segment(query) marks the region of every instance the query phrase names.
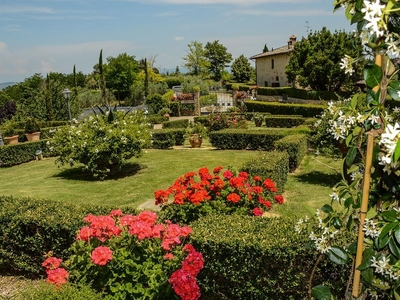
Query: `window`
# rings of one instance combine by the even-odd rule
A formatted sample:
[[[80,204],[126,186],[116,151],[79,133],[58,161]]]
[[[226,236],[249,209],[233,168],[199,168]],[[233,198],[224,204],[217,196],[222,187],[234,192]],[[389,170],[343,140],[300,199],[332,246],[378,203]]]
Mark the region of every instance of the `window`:
[[[268,81],[265,81],[264,85],[265,83],[265,85],[263,86],[268,87]]]
[[[279,77],[277,75],[276,77],[276,81],[279,81]]]
[[[271,69],[274,69],[274,59],[271,59]]]
[[[272,87],[280,87],[280,83],[278,82],[274,83],[272,83]]]

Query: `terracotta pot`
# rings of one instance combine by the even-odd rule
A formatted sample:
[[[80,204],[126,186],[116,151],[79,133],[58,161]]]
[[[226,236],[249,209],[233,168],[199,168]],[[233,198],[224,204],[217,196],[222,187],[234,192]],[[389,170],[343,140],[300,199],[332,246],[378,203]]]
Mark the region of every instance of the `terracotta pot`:
[[[36,132],[32,133],[26,133],[25,136],[26,136],[28,141],[39,141],[40,139],[40,132]]]
[[[261,127],[263,122],[262,120],[260,121],[255,121],[255,126],[257,127]]]
[[[18,135],[13,135],[15,136],[8,137],[4,137],[4,142],[5,140],[8,145],[14,144],[18,144]]]
[[[190,143],[192,148],[200,148],[202,143],[202,138],[197,134],[193,134],[189,137],[189,141]]]

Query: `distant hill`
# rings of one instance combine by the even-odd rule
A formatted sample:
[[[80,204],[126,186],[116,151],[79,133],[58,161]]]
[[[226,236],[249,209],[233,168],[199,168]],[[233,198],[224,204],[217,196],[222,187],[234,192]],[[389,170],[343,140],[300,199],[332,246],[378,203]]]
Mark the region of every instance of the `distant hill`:
[[[18,82],[3,82],[5,83],[0,83],[0,90],[1,90],[9,86],[16,84]]]

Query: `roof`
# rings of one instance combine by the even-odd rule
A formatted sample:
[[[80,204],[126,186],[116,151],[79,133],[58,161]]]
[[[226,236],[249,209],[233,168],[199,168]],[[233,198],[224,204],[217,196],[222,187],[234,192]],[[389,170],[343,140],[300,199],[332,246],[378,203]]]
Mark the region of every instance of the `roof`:
[[[281,54],[283,54],[291,52],[294,48],[293,46],[288,47],[288,45],[286,45],[266,52],[254,55],[255,56],[250,57],[250,59],[256,59],[265,57],[270,56]]]

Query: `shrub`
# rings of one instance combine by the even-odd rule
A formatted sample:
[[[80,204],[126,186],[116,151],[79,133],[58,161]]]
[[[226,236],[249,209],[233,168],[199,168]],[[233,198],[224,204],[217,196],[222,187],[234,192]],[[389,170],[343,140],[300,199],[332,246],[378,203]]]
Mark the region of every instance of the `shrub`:
[[[174,101],[175,102],[171,102],[169,103],[169,107],[171,110],[171,116],[178,117],[176,116],[180,116],[180,102]]]
[[[181,224],[188,224],[203,216],[211,213],[252,215],[259,216],[263,214],[263,212],[271,209],[273,203],[283,203],[283,197],[276,194],[277,190],[275,184],[271,179],[258,176],[251,177],[248,173],[244,172],[234,175],[232,171],[228,170],[223,170],[222,167],[216,167],[211,175],[207,167],[199,169],[198,173],[194,172],[190,172],[177,179],[167,190],[159,190],[155,192],[156,204],[161,206],[161,218]],[[170,195],[174,196],[172,202],[168,200]]]
[[[107,214],[115,207],[80,204],[79,206],[45,199],[19,198],[0,196],[0,269],[14,273],[20,273],[26,276],[36,276],[43,273],[41,265],[43,258],[43,254],[52,249],[55,255],[64,259],[70,256],[70,247],[74,241],[78,230],[84,224],[83,219],[88,213],[99,214]],[[135,209],[131,207],[125,207],[126,213],[136,213]]]
[[[246,101],[246,104],[248,111],[268,112],[272,114],[291,115],[300,115],[304,117],[314,117],[321,114],[326,107],[325,105],[305,104],[290,104],[271,102],[267,102],[248,100],[250,101]]]
[[[41,141],[36,141],[16,144],[5,147],[0,147],[0,167],[9,167],[34,160],[37,156],[35,154],[37,150],[41,150],[44,157],[47,157],[56,155],[55,151],[51,151],[48,144],[48,140],[39,140]]]
[[[224,129],[224,130],[209,132],[209,140],[213,147],[224,150],[229,149],[243,149],[262,150],[266,150],[266,151],[274,149],[273,142],[281,138],[285,135],[282,131],[272,131],[274,130],[266,131],[254,130],[232,129]]]
[[[299,234],[294,231],[296,221],[288,218],[254,218],[247,216],[230,215],[224,217],[222,222],[220,215],[209,215],[191,224],[193,232],[190,238],[195,248],[203,254],[205,263],[204,268],[198,278],[204,299],[304,299],[308,298],[307,290],[310,273],[315,263],[315,257],[316,253],[307,246],[308,240],[307,234]],[[314,278],[313,284],[327,284],[332,290],[340,291],[343,296],[350,273],[351,265],[340,266],[332,265],[325,256],[318,268],[318,276]]]
[[[196,278],[203,266],[203,256],[189,244],[185,245],[184,240],[191,234],[191,229],[168,222],[164,224],[157,223],[157,216],[154,212],[144,211],[136,216],[128,214],[124,215],[121,210],[113,210],[109,215],[97,216],[90,214],[85,218],[86,226],[80,229],[76,237],[76,242],[71,246],[73,253],[65,264],[66,270],[60,260],[50,255],[43,263],[48,275],[47,281],[57,285],[65,284],[67,278],[74,282],[89,285],[97,291],[105,293],[108,299],[174,299],[174,292],[183,299],[190,299],[197,300],[200,296],[200,290],[196,282]],[[53,272],[62,274],[63,278],[53,276]]]
[[[152,125],[156,124],[160,124],[164,122],[169,121],[169,118],[164,116],[156,115],[147,115],[145,119],[145,122],[148,124]]]
[[[207,95],[201,96],[200,97],[200,102],[202,107],[206,106],[217,105],[217,94],[215,93]]]
[[[16,103],[8,101],[6,101],[3,106],[0,107],[0,124],[4,122],[6,120],[10,119],[16,114],[17,108]]]
[[[256,157],[251,159],[247,161],[241,166],[240,170],[248,173],[252,176],[258,175],[264,178],[271,178],[276,184],[279,192],[284,193],[284,187],[286,183],[289,169],[289,155],[285,152],[273,151],[268,152],[260,152]]]
[[[25,121],[25,132],[28,133],[32,133],[40,131],[39,122],[35,118],[31,117],[27,117]]]
[[[298,126],[303,124],[305,119],[302,117],[287,116],[283,116],[267,115],[265,119],[265,123],[267,127],[275,127],[288,128]]]
[[[163,129],[159,130],[154,130],[152,133],[152,148],[157,149],[167,149],[173,147],[175,144],[175,134],[174,136],[175,131],[171,129]]]
[[[102,115],[91,116],[79,123],[77,121],[74,125],[62,127],[57,130],[51,143],[59,157],[56,162],[62,165],[68,163],[71,167],[77,162],[84,164],[84,169],[90,172],[96,177],[103,179],[109,175],[118,172],[128,159],[134,156],[140,156],[142,147],[147,143],[150,138],[142,111],[135,111],[128,114],[116,111],[116,106],[113,113],[111,109],[106,113]]]
[[[163,100],[162,96],[159,94],[152,94],[154,95],[150,95],[146,100],[146,103],[151,111],[152,113],[156,114],[164,107],[168,107],[169,103],[169,100]]]
[[[162,123],[162,127],[163,129],[178,128],[187,128],[189,125],[189,120],[187,119],[180,119],[182,120],[177,120],[164,122]]]
[[[307,136],[299,134],[300,135],[289,135],[279,140],[274,143],[275,148],[280,151],[286,151],[289,156],[289,172],[293,172],[300,164],[307,152]]]

